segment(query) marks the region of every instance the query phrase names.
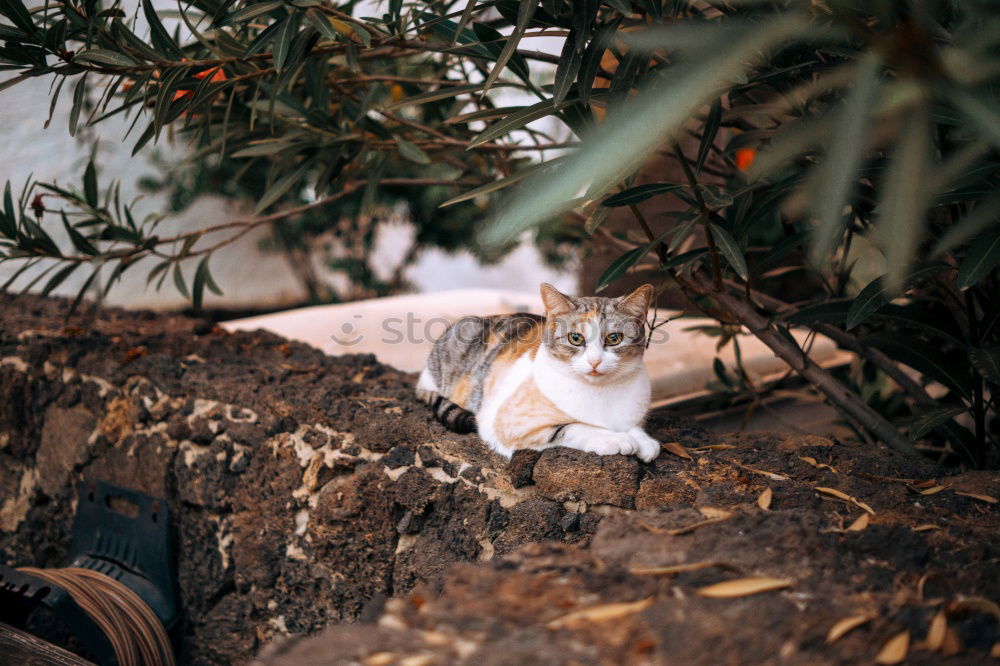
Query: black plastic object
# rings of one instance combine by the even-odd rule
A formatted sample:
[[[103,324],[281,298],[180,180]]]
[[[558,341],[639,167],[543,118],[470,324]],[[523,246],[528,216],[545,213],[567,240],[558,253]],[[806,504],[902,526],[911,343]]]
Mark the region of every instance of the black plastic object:
[[[80,488],[77,510],[73,526],[69,566],[90,569],[114,578],[134,591],[153,611],[169,632],[179,619],[175,570],[170,535],[170,512],[164,500],[97,481],[86,481]],[[94,660],[101,664],[117,665],[111,643],[103,632],[63,588],[26,573],[0,565],[0,621],[23,628],[29,615],[40,606],[49,609],[80,642]]]
[[[81,486],[72,535],[70,566],[97,571],[117,580],[136,592],[153,611],[168,631],[176,624],[179,616],[176,588],[176,577],[170,535],[170,511],[164,500],[102,482],[87,481]]]
[[[117,664],[112,645],[101,629],[71,597],[63,588],[31,575],[0,564],[0,620],[10,625],[24,628],[31,613],[42,607],[60,619],[65,629],[73,634],[94,661],[101,664]]]

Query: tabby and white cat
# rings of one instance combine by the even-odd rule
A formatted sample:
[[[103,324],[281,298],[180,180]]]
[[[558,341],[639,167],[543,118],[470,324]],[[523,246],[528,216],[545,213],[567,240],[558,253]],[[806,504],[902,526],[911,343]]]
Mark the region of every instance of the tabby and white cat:
[[[661,445],[643,430],[642,423],[650,402],[650,383],[642,358],[645,347],[645,318],[654,289],[648,284],[621,298],[570,297],[543,283],[541,292],[546,317],[524,313],[479,317],[466,317],[451,325],[434,346],[417,385],[417,395],[431,405],[437,417],[450,429],[460,432],[475,432],[497,452],[507,458],[517,449],[542,449],[561,445],[602,455],[633,454],[648,462],[660,454]]]

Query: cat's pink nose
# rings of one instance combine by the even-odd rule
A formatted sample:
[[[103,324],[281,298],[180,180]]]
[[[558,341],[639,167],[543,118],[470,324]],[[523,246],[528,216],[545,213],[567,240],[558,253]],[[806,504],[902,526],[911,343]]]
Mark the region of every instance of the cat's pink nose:
[[[593,360],[588,360],[588,363],[591,365],[592,369],[596,371],[598,367],[601,363],[600,359],[595,361]]]

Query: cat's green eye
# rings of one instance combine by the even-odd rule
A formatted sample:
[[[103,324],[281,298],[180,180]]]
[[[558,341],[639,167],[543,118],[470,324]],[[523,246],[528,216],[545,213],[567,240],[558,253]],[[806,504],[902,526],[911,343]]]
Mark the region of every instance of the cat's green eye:
[[[605,339],[605,343],[609,345],[615,345],[619,344],[622,340],[623,336],[620,332],[613,332],[606,335]]]
[[[584,336],[576,332],[572,332],[568,334],[567,338],[571,345],[577,346],[581,346],[584,344],[585,340]]]

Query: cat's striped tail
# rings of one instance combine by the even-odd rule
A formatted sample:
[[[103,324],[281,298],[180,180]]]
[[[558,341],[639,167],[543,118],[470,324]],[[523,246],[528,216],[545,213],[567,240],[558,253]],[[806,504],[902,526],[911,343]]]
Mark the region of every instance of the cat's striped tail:
[[[430,406],[436,417],[445,427],[454,432],[462,434],[476,432],[478,428],[475,415],[438,393],[424,389],[418,388],[417,395]]]

